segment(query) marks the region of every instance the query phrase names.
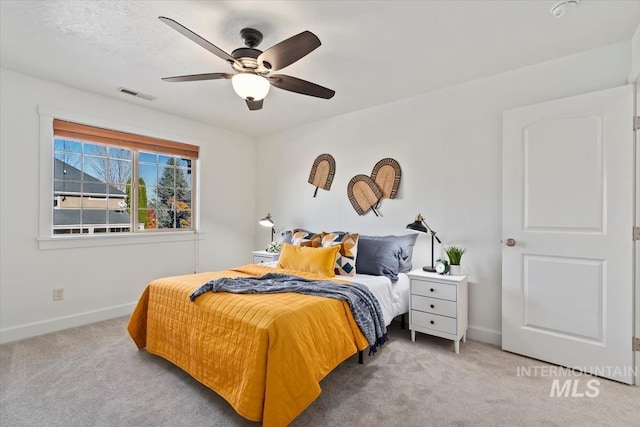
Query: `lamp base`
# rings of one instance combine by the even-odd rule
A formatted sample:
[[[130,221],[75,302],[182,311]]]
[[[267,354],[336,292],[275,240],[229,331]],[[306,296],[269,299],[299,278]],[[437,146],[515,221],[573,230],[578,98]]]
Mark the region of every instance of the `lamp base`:
[[[436,272],[436,271],[435,267],[431,266],[424,266],[423,269],[423,271],[430,272]]]

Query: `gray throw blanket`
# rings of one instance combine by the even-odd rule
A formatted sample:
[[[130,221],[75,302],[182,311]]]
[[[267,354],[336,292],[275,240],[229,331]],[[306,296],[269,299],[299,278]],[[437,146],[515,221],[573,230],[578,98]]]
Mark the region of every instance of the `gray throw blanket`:
[[[192,293],[189,298],[193,302],[198,296],[210,291],[215,292],[223,292],[243,294],[256,293],[284,293],[289,292],[319,296],[347,301],[351,309],[354,319],[367,339],[370,346],[369,355],[376,353],[378,347],[382,346],[388,340],[382,312],[378,301],[366,286],[357,283],[343,284],[321,280],[309,280],[297,276],[275,273],[269,273],[259,277],[222,278],[209,281]]]

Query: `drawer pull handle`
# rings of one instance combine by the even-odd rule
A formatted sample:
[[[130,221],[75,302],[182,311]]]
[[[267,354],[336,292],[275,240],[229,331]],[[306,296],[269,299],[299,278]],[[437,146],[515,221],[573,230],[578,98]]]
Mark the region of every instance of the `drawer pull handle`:
[[[434,292],[434,289],[432,288],[431,287],[430,292]]]
[[[435,324],[435,323],[432,319],[430,322],[432,325]]]
[[[432,303],[430,306],[433,310],[435,307]]]

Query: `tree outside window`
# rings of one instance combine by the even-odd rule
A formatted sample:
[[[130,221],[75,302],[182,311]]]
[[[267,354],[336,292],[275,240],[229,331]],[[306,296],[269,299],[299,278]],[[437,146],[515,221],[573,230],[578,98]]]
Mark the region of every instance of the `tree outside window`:
[[[54,182],[54,234],[121,232],[161,229],[192,229],[192,160],[164,154],[145,152],[86,142],[55,139],[54,157],[56,162]],[[137,216],[133,216],[134,199],[137,199]],[[132,182],[137,182],[137,191],[132,191]]]

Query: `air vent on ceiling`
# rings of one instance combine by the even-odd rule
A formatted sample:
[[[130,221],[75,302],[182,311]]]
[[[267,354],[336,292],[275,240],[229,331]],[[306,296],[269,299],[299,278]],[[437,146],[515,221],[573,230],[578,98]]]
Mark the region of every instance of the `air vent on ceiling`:
[[[144,99],[150,101],[157,99],[158,98],[151,95],[150,95],[138,92],[134,90],[122,87],[120,87],[116,90],[119,92],[126,94]]]

